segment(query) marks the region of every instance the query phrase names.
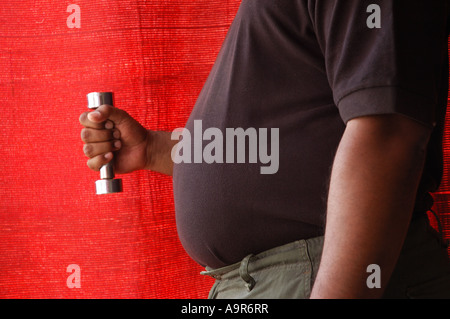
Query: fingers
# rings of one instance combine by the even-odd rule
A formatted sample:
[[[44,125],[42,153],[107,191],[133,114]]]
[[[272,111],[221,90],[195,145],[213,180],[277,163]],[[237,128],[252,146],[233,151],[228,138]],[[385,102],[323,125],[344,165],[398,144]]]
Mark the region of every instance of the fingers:
[[[110,130],[104,129],[84,128],[81,132],[81,138],[85,144],[83,150],[85,155],[90,158],[87,163],[89,168],[97,171],[104,165],[110,161],[113,157],[112,152],[121,149],[120,132],[116,129]]]
[[[114,127],[114,123],[110,120],[102,121],[97,121],[97,120],[102,117],[97,115],[92,116],[91,114],[97,112],[95,111],[91,112],[85,112],[80,115],[79,121],[83,126],[87,128],[100,129],[111,129]],[[94,118],[94,121],[90,120]]]
[[[118,150],[123,146],[120,140],[121,134],[119,130],[114,128],[122,123],[126,123],[130,116],[124,111],[109,105],[103,105],[92,111],[80,114],[79,123],[85,127],[81,131],[81,139],[85,144],[83,149],[84,153],[89,159],[87,163],[88,167],[93,170],[97,171],[104,165],[112,160],[113,156],[113,152]]]
[[[99,129],[87,128],[83,128],[81,131],[81,138],[84,143],[94,143],[107,141],[112,140],[116,140],[120,139],[121,135],[119,130],[115,129],[112,130],[108,129]]]
[[[99,171],[101,167],[111,161],[113,157],[113,153],[112,152],[108,152],[108,153],[100,155],[94,157],[89,159],[87,162],[87,166],[91,169],[95,171]]]
[[[84,153],[89,159],[87,162],[88,167],[93,170],[97,171],[104,165],[112,160],[113,156],[113,152],[119,150],[122,146],[120,140],[114,140],[112,141],[103,142],[95,143],[89,143],[84,145],[83,149]]]
[[[121,148],[121,144],[120,140],[115,140],[111,141],[85,144],[83,148],[84,153],[87,157],[91,158],[95,157],[99,155],[103,155],[109,152],[117,151]]]
[[[83,125],[86,120],[92,123],[101,123],[107,120],[109,120],[117,124],[121,122],[125,118],[129,117],[128,113],[118,108],[108,105],[102,105],[93,111],[83,113],[79,120]]]

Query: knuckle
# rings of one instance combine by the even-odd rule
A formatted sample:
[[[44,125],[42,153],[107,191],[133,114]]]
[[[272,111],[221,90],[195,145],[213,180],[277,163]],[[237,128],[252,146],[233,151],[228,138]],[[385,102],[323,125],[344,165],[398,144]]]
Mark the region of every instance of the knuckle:
[[[96,165],[94,160],[92,159],[91,159],[87,161],[87,165],[91,170],[98,171],[98,165]]]
[[[98,155],[94,157],[93,157],[88,160],[88,165],[91,169],[95,171],[99,171],[102,166],[106,164],[111,160],[109,159],[108,159],[103,155]]]
[[[86,163],[89,168],[92,169],[91,159],[90,161],[89,159]]]
[[[112,120],[109,120],[105,121],[104,125],[105,129],[110,130],[112,130],[114,127],[114,122],[110,121]]]
[[[114,139],[120,139],[121,135],[120,131],[116,129],[112,131],[112,135],[111,138]]]
[[[85,144],[83,147],[84,154],[88,157],[92,157],[93,151],[93,146],[89,144]]]
[[[84,125],[86,121],[87,117],[87,112],[82,113],[79,117],[79,120],[80,124]]]
[[[85,129],[82,129],[81,132],[81,137],[82,141],[87,142],[89,138],[90,134],[89,130]]]

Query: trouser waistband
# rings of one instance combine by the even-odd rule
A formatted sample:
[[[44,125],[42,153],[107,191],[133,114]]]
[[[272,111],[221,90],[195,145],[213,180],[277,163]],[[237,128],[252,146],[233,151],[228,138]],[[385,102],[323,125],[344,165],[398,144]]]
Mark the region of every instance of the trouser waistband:
[[[255,283],[255,282],[250,273],[258,271],[270,267],[276,266],[281,264],[285,265],[294,264],[301,262],[311,262],[312,260],[319,261],[321,256],[323,241],[323,236],[313,238],[304,240],[300,240],[271,249],[255,255],[251,254],[247,256],[241,261],[231,265],[216,269],[211,269],[210,267],[206,267],[206,271],[201,272],[202,275],[207,275],[219,280],[232,279],[240,276],[247,284],[248,289],[251,290]]]

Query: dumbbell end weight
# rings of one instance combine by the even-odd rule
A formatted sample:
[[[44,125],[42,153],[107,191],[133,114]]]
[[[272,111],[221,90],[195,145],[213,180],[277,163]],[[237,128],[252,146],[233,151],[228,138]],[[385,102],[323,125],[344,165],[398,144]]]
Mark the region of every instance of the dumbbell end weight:
[[[122,180],[120,179],[100,179],[95,182],[96,188],[96,194],[98,195],[107,194],[118,193],[123,191]]]

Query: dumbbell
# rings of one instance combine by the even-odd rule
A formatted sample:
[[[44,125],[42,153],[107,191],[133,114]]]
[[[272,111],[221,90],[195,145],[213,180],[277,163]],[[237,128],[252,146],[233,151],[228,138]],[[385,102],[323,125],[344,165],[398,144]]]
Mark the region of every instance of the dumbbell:
[[[115,179],[114,168],[112,162],[110,162],[100,168],[100,180],[95,181],[96,187],[96,192],[98,195],[105,194],[109,194],[121,192],[123,191],[122,183],[122,179]],[[92,92],[87,94],[88,106],[89,109],[95,109],[104,104],[114,106],[113,101],[113,92]]]

